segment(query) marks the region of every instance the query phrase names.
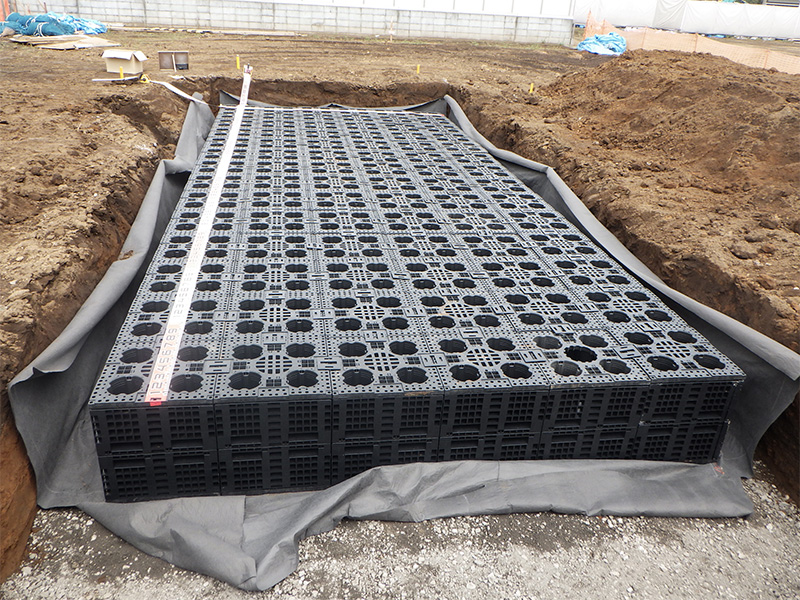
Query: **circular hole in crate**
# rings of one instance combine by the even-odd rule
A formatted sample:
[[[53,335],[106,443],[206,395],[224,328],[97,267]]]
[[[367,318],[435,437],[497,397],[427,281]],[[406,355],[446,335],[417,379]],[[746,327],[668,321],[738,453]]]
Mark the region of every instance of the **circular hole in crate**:
[[[590,334],[585,335],[581,335],[579,338],[584,345],[594,348],[600,348],[607,347],[608,343],[603,337],[596,335]]]
[[[267,269],[266,265],[261,264],[248,264],[250,265],[245,265],[243,269],[245,273],[264,273]]]
[[[530,378],[532,374],[530,370],[526,365],[519,363],[506,363],[500,366],[502,371],[507,377],[514,379]]]
[[[133,326],[132,331],[133,336],[149,336],[157,334],[161,329],[161,324],[157,323],[149,322],[147,323],[139,323]]]
[[[344,290],[349,289],[353,287],[353,283],[349,280],[345,279],[338,279],[330,281],[329,285],[331,289],[340,290]]]
[[[285,283],[286,289],[293,291],[308,290],[311,284],[308,281],[298,280],[290,280]]]
[[[520,305],[529,303],[529,299],[526,295],[520,294],[510,294],[505,296],[506,301],[511,304]]]
[[[351,298],[334,298],[331,303],[334,307],[340,309],[347,309],[355,307],[357,303],[355,299]]]
[[[538,263],[534,262],[522,262],[518,264],[519,267],[526,270],[538,270],[540,269],[540,265]]]
[[[202,377],[196,374],[180,374],[172,378],[170,385],[170,389],[175,392],[192,392],[198,390],[202,385]]]
[[[246,256],[249,258],[262,258],[267,256],[267,251],[260,249],[253,249],[246,252]]]
[[[508,254],[514,256],[526,256],[530,253],[528,251],[522,248],[509,248],[507,251]]]
[[[405,329],[409,327],[409,323],[405,318],[399,317],[388,317],[382,320],[383,325],[388,329],[393,330],[401,329]]]
[[[191,241],[193,237],[187,236],[174,236],[170,238],[170,242],[173,243],[187,243]]]
[[[490,250],[481,248],[477,248],[472,250],[473,255],[480,257],[490,256],[493,254]]]
[[[306,343],[302,344],[289,344],[286,348],[286,353],[293,358],[308,358],[309,356],[313,356],[316,351],[313,344]]]
[[[474,317],[474,320],[476,324],[482,327],[497,327],[501,324],[498,318],[492,315],[481,314]]]
[[[420,255],[420,251],[413,249],[403,249],[399,252],[401,256],[408,257],[416,257]]]
[[[597,359],[597,353],[587,347],[581,346],[569,346],[564,351],[567,356],[575,361],[584,362],[590,362]]]
[[[195,361],[204,360],[208,355],[208,349],[202,346],[187,346],[179,350],[177,356],[180,361]]]
[[[487,345],[492,349],[498,351],[510,351],[515,349],[514,343],[510,340],[506,338],[490,338],[486,340]]]
[[[328,244],[338,244],[342,242],[343,241],[341,237],[340,236],[332,235],[328,235],[322,238],[323,243]]]
[[[432,243],[448,243],[449,239],[445,236],[430,236],[429,239]]]
[[[554,371],[558,374],[567,377],[573,376],[577,376],[581,374],[581,368],[577,364],[570,361],[556,361],[551,364]]]
[[[232,389],[252,389],[257,387],[261,381],[261,376],[259,373],[251,372],[239,372],[241,373],[236,373],[230,376],[230,380],[229,384]]]
[[[585,295],[588,299],[594,302],[601,303],[607,302],[611,299],[607,294],[600,292],[590,292]]]
[[[546,246],[542,248],[543,252],[548,255],[557,255],[562,254],[562,250],[556,247],[548,246]]]
[[[603,359],[599,361],[600,366],[606,371],[613,374],[625,374],[630,373],[631,369],[626,363],[620,360],[616,359]]]
[[[229,236],[221,235],[217,235],[209,237],[209,242],[216,244],[224,244],[229,242],[230,241],[230,237]]]
[[[672,317],[667,313],[663,311],[659,310],[647,310],[644,314],[654,321],[661,322],[671,321]]]
[[[233,356],[238,360],[246,360],[258,358],[262,355],[263,349],[260,345],[253,344],[251,345],[240,345],[233,349]]]
[[[474,365],[456,365],[450,368],[450,371],[454,379],[461,381],[474,381],[480,379],[480,372]]]
[[[460,263],[445,263],[444,268],[450,271],[458,272],[466,270],[466,266]]]
[[[293,236],[289,236],[285,237],[285,242],[291,244],[301,244],[305,243],[306,239],[305,236],[295,235]]]
[[[452,257],[457,255],[457,252],[455,250],[447,248],[441,248],[443,249],[438,249],[436,250],[436,254],[443,257]]]
[[[369,263],[366,265],[366,269],[373,272],[385,272],[389,270],[388,264],[382,263]]]
[[[175,282],[169,281],[159,281],[154,283],[150,286],[150,290],[154,292],[163,292],[170,291],[176,287]]]
[[[508,288],[515,287],[516,283],[512,280],[507,278],[493,278],[493,284],[497,287],[504,288]]]
[[[129,377],[123,377],[113,380],[109,385],[107,389],[108,392],[113,395],[136,393],[143,386],[143,380],[139,377],[131,376]]]
[[[212,230],[219,231],[226,231],[232,229],[232,225],[228,223],[217,223],[212,226]]]
[[[357,330],[361,328],[361,322],[359,319],[351,318],[343,318],[336,320],[335,325],[338,330],[343,331],[353,331]]]
[[[389,348],[394,354],[403,355],[411,355],[417,353],[418,349],[415,343],[408,341],[394,341],[389,344]]]
[[[445,352],[452,353],[458,353],[466,351],[467,347],[465,341],[457,339],[453,339],[451,340],[440,340],[439,343],[440,348]]]
[[[555,263],[560,269],[569,270],[574,269],[578,266],[574,262],[566,260],[561,260],[563,261],[556,261]]]
[[[628,298],[635,301],[646,301],[651,300],[649,296],[639,291],[630,291],[625,293]]]
[[[647,360],[655,369],[663,371],[671,371],[678,370],[678,365],[675,361],[668,357],[664,356],[652,356],[647,358]]]
[[[420,298],[420,302],[425,306],[432,307],[439,307],[444,305],[446,301],[442,298],[437,296],[428,296]]]
[[[361,243],[366,244],[373,243],[377,243],[378,240],[376,236],[370,235],[362,235],[358,237],[358,241]]]
[[[397,244],[409,244],[413,243],[414,239],[412,237],[408,236],[396,236],[393,238]]]
[[[406,367],[404,368],[398,369],[397,374],[398,378],[404,383],[410,384],[417,383],[424,383],[428,378],[425,370],[417,367]]]
[[[384,254],[382,250],[378,249],[371,248],[367,248],[362,251],[362,255],[369,257],[374,257],[381,256]]]
[[[552,279],[545,277],[532,277],[531,282],[535,285],[541,287],[553,287],[555,284]]]
[[[488,304],[488,300],[485,297],[477,295],[468,295],[463,297],[463,302],[468,305],[475,306],[484,306]]]
[[[227,256],[227,250],[221,249],[211,249],[205,252],[206,257],[213,258],[221,258]]]
[[[293,332],[307,332],[313,329],[313,322],[309,320],[299,319],[291,320],[286,322],[286,326],[288,331]]]
[[[418,289],[433,289],[436,285],[434,281],[427,279],[421,279],[413,281],[413,286]]]
[[[490,263],[483,263],[482,266],[485,270],[490,271],[500,271],[504,268],[501,264],[493,262],[488,262]]]
[[[530,325],[539,325],[544,324],[545,321],[543,316],[537,313],[521,313],[518,318],[523,324]]]
[[[340,249],[328,249],[324,251],[324,256],[331,258],[335,258],[342,257],[345,255],[345,251],[344,251]]]
[[[574,275],[569,278],[571,282],[577,285],[587,285],[592,283],[592,279],[588,277],[580,275]]]
[[[254,235],[248,237],[248,243],[253,244],[266,244],[269,240],[269,238],[265,236]]]
[[[476,287],[476,283],[472,279],[462,278],[457,278],[452,281],[453,285],[459,288],[464,289],[470,289]]]
[[[555,294],[546,294],[545,296],[547,300],[553,303],[560,304],[566,304],[570,302],[570,299],[566,295],[557,293]]]
[[[297,263],[299,264],[289,264],[285,266],[285,271],[292,273],[303,273],[308,271],[308,265]]]
[[[380,297],[376,299],[376,303],[380,306],[384,308],[389,308],[400,307],[401,303],[400,299],[395,297]]]
[[[162,265],[158,267],[158,273],[176,273],[180,271],[182,267],[179,265]]]
[[[363,369],[351,369],[343,373],[343,379],[348,385],[357,386],[369,385],[374,380],[374,376],[369,370]]]
[[[286,305],[288,309],[293,310],[305,310],[311,307],[311,301],[307,299],[303,298],[295,298],[287,300]]]
[[[534,338],[534,340],[538,347],[544,349],[556,349],[561,348],[561,343],[559,339],[555,337],[551,336],[538,336]]]
[[[703,367],[710,369],[720,369],[725,367],[725,364],[717,357],[712,355],[704,354],[698,354],[693,357],[695,362]]]
[[[482,238],[478,236],[464,236],[463,238],[464,242],[471,244],[479,244],[483,242],[483,238]]]
[[[307,256],[307,251],[303,249],[290,249],[285,252],[286,256],[290,258],[301,258]]]
[[[394,288],[394,282],[389,279],[378,278],[380,279],[375,279],[371,281],[372,287],[376,289],[390,289]]]
[[[446,316],[439,315],[429,318],[430,325],[435,328],[451,328],[455,326],[455,322],[453,318]]]
[[[136,348],[127,350],[122,354],[120,360],[124,363],[141,363],[150,360],[153,354],[153,350],[149,348]]]
[[[619,285],[626,285],[630,283],[630,280],[620,275],[611,275],[606,278],[610,282]]]
[[[360,356],[364,356],[367,352],[367,347],[365,344],[357,342],[346,342],[339,345],[339,353],[344,356],[351,357]]]
[[[649,336],[643,333],[639,332],[628,332],[624,334],[625,338],[632,343],[638,345],[648,345],[653,343],[653,339]]]
[[[221,285],[220,281],[212,281],[202,280],[197,282],[196,289],[200,291],[215,291],[220,289]],[[246,282],[249,283],[262,283],[261,287],[257,287],[252,289],[263,289],[264,285],[263,282]]]
[[[697,342],[697,338],[690,334],[686,332],[680,331],[669,331],[668,334],[670,338],[677,342],[689,344]]]
[[[405,266],[409,272],[422,272],[428,269],[427,265],[420,263],[409,263]]]
[[[263,330],[263,323],[260,321],[250,320],[238,322],[236,328],[239,333],[257,333]]]
[[[247,292],[256,292],[265,288],[268,285],[262,281],[242,281],[242,289]],[[212,289],[219,289],[219,281],[209,281],[205,283],[216,283],[218,286]],[[203,283],[202,281],[199,283]]]
[[[142,311],[150,313],[161,312],[166,311],[169,307],[169,303],[165,301],[151,301],[143,304],[142,307]]]
[[[619,311],[607,311],[603,313],[607,320],[614,323],[622,323],[630,321],[630,316],[623,312]]]
[[[265,301],[258,299],[246,299],[239,302],[239,309],[243,311],[257,311],[263,309],[265,305]]]

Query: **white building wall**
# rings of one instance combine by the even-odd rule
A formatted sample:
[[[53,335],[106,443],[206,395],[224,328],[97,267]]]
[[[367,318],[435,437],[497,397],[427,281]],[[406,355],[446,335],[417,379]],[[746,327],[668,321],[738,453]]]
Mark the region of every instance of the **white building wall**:
[[[252,0],[49,0],[48,9],[55,12],[64,12],[109,23],[139,26],[211,29],[275,30],[356,35],[387,35],[391,33],[398,37],[418,37],[509,41],[523,43],[549,43],[567,45],[571,44],[572,26],[571,10],[575,0],[278,0],[270,1]]]

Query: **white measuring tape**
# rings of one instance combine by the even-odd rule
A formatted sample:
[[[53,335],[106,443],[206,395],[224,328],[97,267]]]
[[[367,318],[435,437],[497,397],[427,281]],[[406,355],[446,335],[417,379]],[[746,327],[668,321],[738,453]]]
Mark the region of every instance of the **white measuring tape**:
[[[251,67],[245,66],[243,73],[243,79],[241,95],[211,184],[205,206],[202,213],[171,308],[145,396],[145,401],[152,406],[158,406],[167,399],[179,348],[205,251],[215,218],[223,187],[233,154],[246,106],[251,79]]]

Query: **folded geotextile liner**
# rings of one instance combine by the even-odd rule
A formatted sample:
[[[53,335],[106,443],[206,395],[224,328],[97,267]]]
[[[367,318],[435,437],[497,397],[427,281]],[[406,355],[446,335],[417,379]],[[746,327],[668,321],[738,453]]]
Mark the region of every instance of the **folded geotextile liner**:
[[[495,148],[474,129],[454,99],[446,97],[418,106],[397,109],[446,113],[462,130],[659,294],[677,312],[738,364],[749,377],[730,411],[731,425],[718,463],[701,465],[665,462],[584,460],[496,462],[470,461],[377,467],[323,491],[245,496],[186,498],[124,504],[105,502],[87,401],[145,271],[214,119],[209,107],[200,103],[190,104],[174,160],[161,162],[120,256],[62,334],[8,385],[12,408],[36,474],[39,504],[44,508],[77,505],[137,548],[181,567],[209,574],[246,590],[268,589],[297,568],[297,544],[304,537],[332,529],[343,518],[415,521],[448,516],[545,511],[565,513],[705,517],[745,516],[753,510],[739,478],[752,474],[752,456],[759,438],[792,400],[800,384],[800,356],[751,329],[668,288],[617,241],[591,214],[551,168]]]

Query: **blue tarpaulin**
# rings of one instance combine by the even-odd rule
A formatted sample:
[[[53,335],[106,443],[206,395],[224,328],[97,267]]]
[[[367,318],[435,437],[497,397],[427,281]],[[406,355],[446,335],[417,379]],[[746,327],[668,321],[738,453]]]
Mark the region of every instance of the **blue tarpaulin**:
[[[87,34],[97,34],[107,32],[107,27],[99,21],[80,18],[71,15],[49,12],[44,14],[28,15],[22,15],[16,12],[10,14],[7,19],[1,24],[23,35],[42,36],[71,35],[80,32]]]
[[[577,49],[597,54],[618,56],[624,52],[627,46],[625,38],[616,33],[612,32],[604,35],[595,35],[587,38],[578,44]]]

